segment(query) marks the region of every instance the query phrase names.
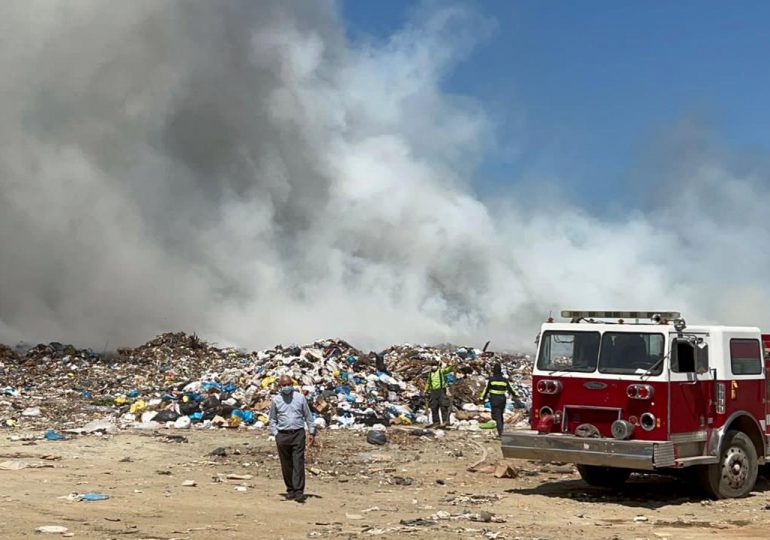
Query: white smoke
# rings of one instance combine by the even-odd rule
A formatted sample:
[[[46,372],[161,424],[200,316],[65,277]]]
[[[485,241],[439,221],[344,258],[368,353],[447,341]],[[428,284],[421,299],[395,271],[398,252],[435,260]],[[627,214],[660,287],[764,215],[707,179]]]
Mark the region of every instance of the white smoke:
[[[762,307],[769,298],[764,272],[770,258],[760,241],[769,235],[762,211],[770,198],[758,178],[737,176],[721,163],[699,155],[671,181],[658,184],[657,206],[609,221],[591,216],[568,202],[536,204],[516,197],[487,206],[472,193],[469,179],[494,133],[480,103],[442,91],[442,80],[491,24],[473,11],[452,5],[417,12],[407,26],[383,43],[348,43],[334,3],[277,0],[217,3],[205,1],[59,2],[19,0],[0,4],[0,340],[60,340],[93,345],[135,345],[162,331],[184,329],[211,339],[258,347],[337,334],[365,347],[405,341],[479,343],[491,338],[499,349],[529,345],[541,319],[562,307],[619,308],[680,308],[691,318],[754,324],[770,322]]]

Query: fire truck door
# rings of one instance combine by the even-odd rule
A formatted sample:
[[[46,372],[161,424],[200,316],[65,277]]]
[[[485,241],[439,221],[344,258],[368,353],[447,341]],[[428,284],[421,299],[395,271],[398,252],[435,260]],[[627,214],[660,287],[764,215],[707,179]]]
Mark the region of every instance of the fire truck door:
[[[692,336],[678,337],[671,341],[671,361],[669,381],[670,397],[668,405],[669,425],[669,433],[683,437],[690,436],[694,439],[705,441],[706,433],[714,414],[710,407],[713,383],[709,370],[708,337],[704,335],[696,338]]]

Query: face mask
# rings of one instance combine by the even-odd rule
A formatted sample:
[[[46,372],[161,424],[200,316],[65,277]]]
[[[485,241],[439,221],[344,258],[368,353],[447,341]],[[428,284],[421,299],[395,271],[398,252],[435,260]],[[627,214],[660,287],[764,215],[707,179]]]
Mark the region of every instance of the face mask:
[[[293,387],[291,386],[285,386],[280,388],[282,389],[280,390],[283,395],[288,396],[292,394],[293,392]]]

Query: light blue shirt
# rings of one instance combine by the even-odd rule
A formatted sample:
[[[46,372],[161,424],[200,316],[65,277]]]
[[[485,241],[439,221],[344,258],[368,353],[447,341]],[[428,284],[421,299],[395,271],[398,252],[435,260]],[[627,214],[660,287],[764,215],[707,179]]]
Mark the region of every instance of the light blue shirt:
[[[294,430],[304,428],[306,423],[308,431],[311,435],[315,435],[315,426],[312,414],[305,398],[300,392],[294,391],[292,395],[287,397],[279,393],[273,398],[269,413],[269,426],[271,434],[275,436],[279,430]]]

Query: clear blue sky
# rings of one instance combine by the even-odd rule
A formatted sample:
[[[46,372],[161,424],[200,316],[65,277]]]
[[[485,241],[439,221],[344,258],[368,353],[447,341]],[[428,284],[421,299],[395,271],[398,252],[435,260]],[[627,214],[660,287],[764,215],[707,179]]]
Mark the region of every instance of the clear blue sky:
[[[496,22],[497,30],[474,50],[445,83],[447,91],[477,97],[493,118],[504,119],[497,133],[501,142],[513,141],[520,152],[513,159],[503,151],[488,155],[478,176],[481,189],[516,181],[525,173],[544,173],[560,177],[584,204],[597,210],[610,199],[622,200],[646,149],[680,121],[696,119],[716,132],[721,143],[759,155],[770,147],[770,2],[741,0],[736,2],[706,0],[673,2],[501,0],[470,0],[463,2]],[[402,26],[415,2],[400,0],[377,1],[342,0],[343,13],[351,39],[362,34],[384,37]],[[597,188],[603,188],[606,198],[596,198]]]

